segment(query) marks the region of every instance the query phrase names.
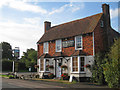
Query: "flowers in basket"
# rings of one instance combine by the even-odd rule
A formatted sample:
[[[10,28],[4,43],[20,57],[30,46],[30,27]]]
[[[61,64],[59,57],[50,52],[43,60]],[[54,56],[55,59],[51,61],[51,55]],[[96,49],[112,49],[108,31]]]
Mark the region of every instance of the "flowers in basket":
[[[52,69],[53,68],[55,67],[52,65],[47,65],[47,67]]]
[[[86,64],[85,66],[84,64],[84,67],[89,68],[91,68],[91,65],[90,64]]]
[[[39,68],[39,65],[36,65],[33,67],[38,68]]]
[[[49,73],[48,76],[51,80],[52,79],[54,78],[54,74],[53,73]]]
[[[67,73],[63,73],[61,76],[62,80],[68,80],[68,74]]]

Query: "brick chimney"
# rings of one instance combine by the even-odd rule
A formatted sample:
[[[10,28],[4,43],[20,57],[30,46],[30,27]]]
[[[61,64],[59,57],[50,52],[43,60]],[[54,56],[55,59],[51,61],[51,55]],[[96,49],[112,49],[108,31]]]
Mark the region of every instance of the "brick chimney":
[[[110,18],[109,5],[107,4],[102,4],[102,8],[104,16],[105,22],[107,23],[105,23],[109,28],[110,24]]]
[[[110,20],[110,16],[109,5],[107,4],[102,4],[103,15],[104,23],[104,36],[105,40],[104,38],[105,46],[104,46],[107,52],[108,48],[109,50],[110,44],[110,38],[111,34],[110,29],[111,29]]]
[[[51,22],[46,21],[45,20],[44,25],[45,32],[49,30],[51,27]]]

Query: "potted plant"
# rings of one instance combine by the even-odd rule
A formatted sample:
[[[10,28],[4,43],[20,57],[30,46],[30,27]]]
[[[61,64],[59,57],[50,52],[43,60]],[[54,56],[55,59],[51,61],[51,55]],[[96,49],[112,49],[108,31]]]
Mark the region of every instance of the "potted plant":
[[[54,78],[54,74],[53,73],[49,73],[48,75],[49,79],[53,79]]]
[[[61,76],[62,80],[68,80],[68,74],[67,73],[63,73]]]

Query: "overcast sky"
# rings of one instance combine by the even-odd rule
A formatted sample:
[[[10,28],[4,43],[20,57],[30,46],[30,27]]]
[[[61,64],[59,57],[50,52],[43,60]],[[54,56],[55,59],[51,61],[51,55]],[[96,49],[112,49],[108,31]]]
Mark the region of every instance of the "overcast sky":
[[[4,42],[3,41],[10,43],[12,46],[12,48],[16,47],[20,47],[20,51],[21,51],[20,55],[22,55],[23,51],[26,51],[26,49],[33,48],[37,50],[37,46],[36,44],[37,42],[43,34],[44,32],[44,21],[50,21],[52,24],[52,26],[60,24],[74,20],[79,19],[102,12],[102,10],[101,5],[106,2],[43,2],[39,2],[36,0],[32,0],[32,2],[26,2],[22,0],[16,0],[18,1],[12,0],[4,0],[0,2],[0,42]],[[118,31],[118,2],[111,2],[113,3],[108,2],[106,3],[110,5],[111,23],[112,27],[117,31]]]

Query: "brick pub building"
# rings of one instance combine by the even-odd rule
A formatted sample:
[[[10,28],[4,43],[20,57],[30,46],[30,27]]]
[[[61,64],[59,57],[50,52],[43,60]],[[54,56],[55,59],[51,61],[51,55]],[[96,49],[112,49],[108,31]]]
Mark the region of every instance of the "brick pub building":
[[[81,78],[87,78],[91,77],[92,73],[87,69],[83,66],[87,64],[92,65],[94,62],[94,56],[99,52],[104,52],[113,44],[115,37],[116,39],[119,35],[119,33],[112,29],[111,25],[110,24],[110,20],[109,5],[105,4],[103,4],[102,7],[103,12],[101,13],[84,18],[69,22],[55,26],[51,27],[51,22],[45,21],[44,24],[45,28],[45,32],[44,34],[37,43],[38,49],[38,56],[37,65],[39,65],[38,72],[39,73],[41,78],[44,77],[46,77],[49,73],[53,73],[55,76],[60,78],[62,73],[68,73],[69,76],[74,76],[79,82]],[[47,67],[48,65],[53,67],[54,68],[50,69]],[[66,70],[65,68],[62,68],[62,66],[66,66]]]

